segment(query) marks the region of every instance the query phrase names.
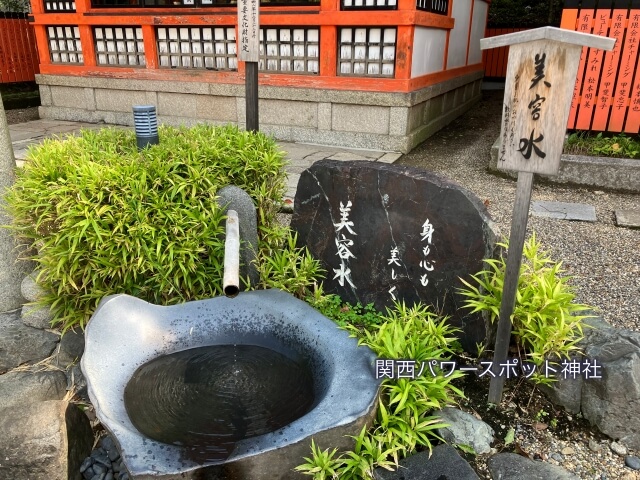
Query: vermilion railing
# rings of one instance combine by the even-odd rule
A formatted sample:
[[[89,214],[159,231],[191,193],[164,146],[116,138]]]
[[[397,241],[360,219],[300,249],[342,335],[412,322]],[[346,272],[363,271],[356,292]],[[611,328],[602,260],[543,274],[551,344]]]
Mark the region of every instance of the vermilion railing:
[[[485,50],[483,52],[483,61],[485,72],[485,77],[489,78],[504,79],[506,76],[507,63],[509,47],[508,46],[502,47]],[[527,30],[530,28],[487,28],[485,32],[485,38],[492,37]]]
[[[39,66],[35,35],[33,28],[28,22],[26,14],[6,13],[0,12],[0,83],[9,83],[31,81],[35,81],[35,74],[39,72]]]

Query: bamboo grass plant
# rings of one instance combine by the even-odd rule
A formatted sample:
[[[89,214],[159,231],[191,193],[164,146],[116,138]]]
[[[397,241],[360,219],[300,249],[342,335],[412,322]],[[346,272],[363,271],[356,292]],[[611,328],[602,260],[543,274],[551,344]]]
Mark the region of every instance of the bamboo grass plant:
[[[546,377],[539,371],[545,360],[554,361],[579,353],[578,343],[583,337],[583,319],[590,317],[580,313],[593,310],[591,306],[575,303],[575,292],[569,283],[570,277],[562,275],[562,264],[551,259],[548,251],[544,251],[534,233],[525,243],[512,322],[512,331],[516,342],[522,350],[523,361],[530,361],[538,367],[532,378],[536,383],[550,383],[554,379]],[[486,312],[494,323],[498,320],[506,269],[506,258],[503,254],[500,258],[484,260],[488,268],[472,276],[470,281],[460,279],[466,287],[458,291],[466,298],[464,306],[472,312]],[[497,244],[504,249],[508,249],[508,242]]]
[[[192,128],[160,126],[160,143],[138,152],[134,132],[122,129],[85,130],[77,137],[49,140],[29,151],[29,159],[24,168],[18,171],[16,182],[6,195],[7,210],[13,220],[10,228],[29,245],[39,266],[38,282],[48,293],[40,303],[51,307],[55,323],[65,329],[85,325],[101,298],[108,294],[127,293],[157,304],[167,305],[221,294],[224,251],[224,217],[215,197],[220,187],[232,184],[245,189],[257,206],[259,245],[258,263],[264,262],[273,251],[288,252],[306,267],[288,283],[282,280],[277,285],[285,289],[292,283],[298,291],[314,283],[319,272],[317,265],[303,249],[293,251],[288,229],[279,225],[276,219],[285,190],[284,155],[272,139],[260,133],[244,132],[233,126],[198,125]],[[261,279],[261,286],[269,286],[278,272],[259,267],[266,276]]]
[[[320,446],[312,442],[311,453],[296,470],[317,480],[332,479],[349,480],[372,479],[374,468],[397,469],[399,460],[413,453],[418,449],[431,449],[433,441],[438,440],[437,429],[448,426],[437,417],[437,410],[453,403],[457,397],[464,397],[464,393],[452,383],[464,374],[459,371],[446,375],[436,369],[434,376],[430,370],[412,378],[383,379],[376,420],[371,428],[364,427],[355,438],[354,450],[342,453],[328,449],[322,450]],[[359,343],[368,346],[382,359],[397,359],[414,360],[418,368],[433,361],[448,360],[458,351],[459,344],[455,335],[458,330],[446,324],[447,319],[438,316],[422,305],[408,307],[403,303],[397,303],[384,314],[378,314],[376,319],[371,309],[346,305],[337,310],[335,298],[321,298],[321,294],[315,296],[311,302],[324,313],[358,338]]]

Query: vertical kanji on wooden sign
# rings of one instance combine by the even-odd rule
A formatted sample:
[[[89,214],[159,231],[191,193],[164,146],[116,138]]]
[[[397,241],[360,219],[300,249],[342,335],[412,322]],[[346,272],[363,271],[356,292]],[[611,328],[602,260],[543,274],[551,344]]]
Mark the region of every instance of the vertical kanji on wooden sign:
[[[259,58],[259,47],[260,43],[259,30],[258,0],[238,0],[238,60],[248,62],[258,62]]]
[[[624,23],[627,13],[627,9],[613,9],[611,13],[609,32],[607,36],[616,40],[613,50],[605,54],[603,65],[601,72],[597,104],[592,124],[586,129],[592,129],[598,131],[605,131],[608,123],[617,73],[620,62],[621,48],[625,30]]]
[[[640,78],[637,67],[640,56],[640,0],[566,0],[561,21],[561,28],[605,36],[616,40],[615,49],[603,55],[601,51],[584,47],[583,53],[577,76],[568,124],[568,129],[574,129],[615,132],[640,133]]]
[[[603,63],[604,51],[599,49],[588,49],[586,67],[582,84],[582,92],[579,111],[577,117],[575,128],[587,130],[591,127],[592,118],[597,99],[597,89]],[[593,34],[605,37],[607,36],[609,27],[611,10],[609,9],[600,8],[605,1],[601,0],[597,10],[595,10],[593,22]],[[608,0],[609,7],[612,1]],[[587,49],[583,48],[583,53]]]
[[[638,60],[636,60],[636,71],[634,83],[631,92],[627,117],[624,129],[625,132],[635,134],[640,133],[640,72],[637,67]],[[640,9],[634,9],[630,11],[629,24],[629,38],[636,39],[636,48],[640,27]]]
[[[587,53],[588,49],[584,47],[581,52],[580,61],[573,93],[572,97],[571,108],[568,120],[568,128],[572,129],[575,128],[575,123],[577,119],[577,111],[580,100],[581,88],[583,83],[585,67],[587,60]],[[579,10],[575,30],[581,33],[591,33],[592,29],[591,27],[595,13],[595,0],[588,0],[583,2],[582,9]]]

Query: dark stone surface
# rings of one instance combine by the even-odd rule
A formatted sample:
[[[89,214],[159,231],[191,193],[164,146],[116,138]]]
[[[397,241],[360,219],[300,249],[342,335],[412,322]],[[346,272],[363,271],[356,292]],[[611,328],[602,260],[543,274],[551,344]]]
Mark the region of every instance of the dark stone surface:
[[[517,454],[511,453],[500,453],[490,457],[487,461],[487,465],[491,474],[493,479],[528,480],[580,480],[578,477],[561,467],[544,462],[531,460]]]
[[[21,309],[17,309],[6,313],[0,313],[0,372],[8,370],[24,363],[34,363],[50,356],[57,344],[59,336],[53,333],[30,327],[23,324],[20,315]]]
[[[640,416],[640,333],[622,329],[616,329],[598,317],[585,320],[585,323],[594,328],[584,328],[584,338],[578,345],[584,354],[584,359],[596,359],[599,366],[598,374],[601,378],[584,378],[580,375],[580,380],[560,380],[542,389],[553,402],[563,406],[573,412],[581,411],[584,418],[606,435],[623,443],[633,449],[640,449],[640,432],[637,427],[637,420]]]
[[[0,408],[16,406],[25,406],[37,402],[49,400],[60,400],[65,397],[67,382],[66,377],[64,373],[60,371],[43,371],[39,372],[10,372],[0,376]]]
[[[77,331],[69,330],[62,335],[60,341],[60,348],[57,357],[58,365],[64,368],[71,364],[75,363],[79,361],[84,351],[84,333],[79,330]]]
[[[471,467],[458,453],[452,446],[444,444],[433,447],[431,457],[428,451],[417,454],[400,461],[400,468],[394,472],[379,468],[374,471],[374,480],[478,480],[479,478]]]
[[[625,465],[630,468],[634,470],[640,470],[640,458],[635,456],[627,455],[625,458]]]
[[[464,298],[455,292],[462,285],[458,277],[466,277],[483,269],[483,259],[494,254],[495,236],[491,220],[482,202],[473,194],[453,182],[421,169],[366,161],[339,161],[321,160],[303,172],[298,185],[291,225],[298,232],[300,245],[306,245],[327,271],[324,287],[327,292],[337,294],[350,303],[373,304],[382,311],[393,304],[392,294],[410,304],[418,301],[435,306],[436,310],[451,316],[453,325],[464,328],[463,347],[475,349],[475,343],[485,340],[485,323],[479,315],[470,315],[460,309]],[[430,243],[422,233],[426,220],[434,227]],[[341,262],[350,272],[351,285],[346,276],[340,284]],[[343,250],[344,261],[338,254],[338,239],[352,256]],[[341,205],[346,208],[351,201],[350,211],[341,213]],[[352,223],[341,227],[345,220]],[[392,251],[397,248],[395,259]]]
[[[635,450],[640,449],[640,431],[638,427],[638,418],[640,418],[640,333],[627,330],[611,328],[596,328],[594,329],[585,329],[585,339],[580,345],[587,358],[596,359],[602,366],[601,372],[602,378],[584,380],[581,395],[582,415],[592,424],[596,425],[600,431]]]

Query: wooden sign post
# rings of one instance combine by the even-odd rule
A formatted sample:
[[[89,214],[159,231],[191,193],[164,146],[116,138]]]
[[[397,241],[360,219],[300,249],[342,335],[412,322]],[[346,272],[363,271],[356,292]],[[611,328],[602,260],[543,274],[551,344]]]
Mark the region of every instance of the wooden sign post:
[[[245,62],[245,87],[246,109],[246,129],[250,131],[259,131],[258,98],[258,68],[260,41],[259,14],[259,0],[238,0],[238,59]]]
[[[513,212],[505,277],[497,331],[488,401],[498,405],[502,398],[505,377],[500,374],[507,360],[512,325],[511,318],[514,309],[534,174],[556,175],[559,167],[573,91],[581,52],[583,46],[607,50],[611,50],[615,43],[614,39],[549,27],[535,29],[481,40],[481,49],[510,46],[507,69],[498,161],[499,169],[518,171],[518,178]]]

